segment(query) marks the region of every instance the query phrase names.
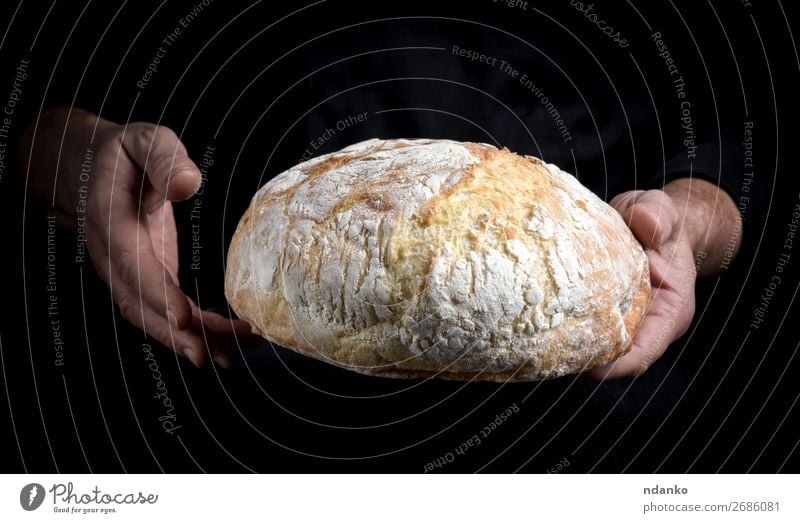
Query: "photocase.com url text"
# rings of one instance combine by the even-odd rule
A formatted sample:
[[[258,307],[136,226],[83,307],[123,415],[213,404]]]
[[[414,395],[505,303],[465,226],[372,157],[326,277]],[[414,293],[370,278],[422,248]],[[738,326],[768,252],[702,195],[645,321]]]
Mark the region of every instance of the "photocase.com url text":
[[[780,501],[729,501],[728,503],[716,504],[699,504],[677,503],[657,503],[651,502],[643,504],[643,514],[665,512],[779,512],[780,508]]]

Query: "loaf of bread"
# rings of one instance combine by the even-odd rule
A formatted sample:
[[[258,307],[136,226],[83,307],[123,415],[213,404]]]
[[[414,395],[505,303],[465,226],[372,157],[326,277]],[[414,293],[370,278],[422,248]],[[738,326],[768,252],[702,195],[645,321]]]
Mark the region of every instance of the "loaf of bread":
[[[434,377],[466,380],[519,381],[552,378],[606,364],[626,353],[649,301],[650,286],[647,257],[618,213],[557,166],[484,144],[437,140],[384,140],[372,139],[300,164],[272,179],[258,191],[240,221],[228,251],[225,285],[226,297],[237,315],[268,340],[312,357],[365,374],[403,378]]]

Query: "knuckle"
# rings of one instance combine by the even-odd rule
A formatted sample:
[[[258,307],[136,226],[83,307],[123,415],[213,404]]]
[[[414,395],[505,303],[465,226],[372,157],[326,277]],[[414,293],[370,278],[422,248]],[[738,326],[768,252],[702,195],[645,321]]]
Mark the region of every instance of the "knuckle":
[[[666,198],[667,194],[663,191],[659,189],[648,189],[643,194],[643,199],[650,200],[656,202],[660,202]]]
[[[136,324],[140,324],[139,311],[139,302],[137,297],[131,293],[122,293],[116,301],[123,318],[132,323]]]
[[[148,169],[147,168],[149,174],[156,175],[159,181],[165,184],[168,182],[172,170],[175,166],[175,154],[165,154],[150,158]]]
[[[174,337],[174,333],[170,325],[166,322],[159,321],[156,325],[154,325],[150,331],[151,335],[166,347],[175,349]]]
[[[137,256],[138,252],[137,251],[125,249],[120,252],[117,259],[121,274],[122,279],[131,286],[138,285],[139,281],[139,266]]]
[[[112,158],[118,153],[122,146],[122,132],[120,129],[116,129],[112,132],[104,133],[98,136],[98,139],[96,147],[98,157],[102,157],[106,156]]]
[[[177,141],[177,135],[172,129],[166,126],[162,125],[144,122],[139,122],[140,127],[136,127],[139,131],[138,134],[147,139],[148,144],[152,144],[151,147],[158,143]]]
[[[614,197],[609,203],[615,208],[619,210],[623,210],[633,204],[636,200],[637,196],[641,191],[636,190],[634,191],[629,191],[621,193]]]
[[[149,124],[151,128],[154,133],[159,139],[172,138],[177,137],[173,130],[169,127],[164,125],[156,124]]]
[[[149,156],[161,140],[168,136],[167,132],[172,132],[167,128],[155,124],[144,122],[136,122],[129,125],[127,132],[130,134],[129,139],[132,143],[136,151],[142,154]]]
[[[149,144],[155,137],[156,125],[146,122],[136,122],[129,124],[128,131],[134,139],[145,141]]]

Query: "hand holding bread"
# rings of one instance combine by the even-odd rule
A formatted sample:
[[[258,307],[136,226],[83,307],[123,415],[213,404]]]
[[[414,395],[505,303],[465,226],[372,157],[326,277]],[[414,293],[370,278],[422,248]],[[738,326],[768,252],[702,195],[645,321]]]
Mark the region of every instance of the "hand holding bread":
[[[248,339],[248,325],[199,308],[181,289],[178,278],[178,233],[174,219],[172,202],[188,199],[200,187],[201,175],[178,136],[168,128],[145,122],[120,125],[79,109],[57,108],[43,113],[37,121],[38,134],[33,142],[33,127],[29,127],[22,141],[23,154],[31,159],[32,191],[51,203],[60,222],[73,228],[80,219],[74,214],[79,207],[84,208],[86,248],[96,271],[107,285],[122,317],[197,366],[203,366],[211,357],[222,367],[231,367],[237,338],[241,341]],[[88,162],[92,172],[87,176],[80,168]]]
[[[728,195],[711,183],[701,179],[681,178],[665,185],[664,190],[631,191],[618,195],[610,203],[621,215],[639,241],[647,248],[653,291],[651,304],[628,353],[611,364],[587,372],[586,376],[598,379],[633,377],[643,374],[666,350],[671,343],[687,332],[695,312],[695,283],[697,276],[715,274],[722,270],[721,260],[735,256],[740,244],[740,235],[736,235],[732,253],[725,251],[731,248],[731,233],[741,229],[741,219],[735,205]]]
[[[121,126],[80,109],[56,108],[40,115],[36,141],[30,126],[20,144],[23,156],[30,158],[30,187],[39,198],[52,202],[59,223],[75,224],[76,195],[87,189],[80,177],[80,165],[91,146],[94,168],[88,189],[86,234],[89,255],[125,318],[200,367],[211,357],[224,368],[233,365],[235,342],[251,342],[250,329],[273,341],[313,357],[368,374],[401,377],[434,376],[453,379],[522,380],[548,378],[581,371],[596,379],[641,375],[688,327],[694,312],[694,278],[715,273],[736,256],[740,243],[741,218],[731,198],[713,183],[685,177],[666,184],[662,191],[632,191],[614,199],[610,208],[556,166],[484,145],[438,140],[373,140],[303,163],[274,178],[257,193],[239,225],[228,254],[225,292],[233,308],[248,324],[199,309],[178,286],[177,236],[170,202],[191,196],[201,177],[177,136],[166,128],[146,123]],[[651,305],[647,306],[650,282],[653,286]]]

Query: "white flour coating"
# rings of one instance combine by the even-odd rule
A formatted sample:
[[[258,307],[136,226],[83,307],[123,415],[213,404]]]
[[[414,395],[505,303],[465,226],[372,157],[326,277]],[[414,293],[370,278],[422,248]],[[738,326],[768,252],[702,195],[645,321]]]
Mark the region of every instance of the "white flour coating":
[[[553,196],[570,223],[557,223],[551,209],[537,202],[527,202],[519,237],[485,240],[480,250],[464,248],[465,237],[446,237],[446,229],[427,240],[428,231],[411,227],[425,205],[454,188],[469,169],[471,176],[481,177],[480,160],[464,143],[442,140],[372,140],[303,163],[277,176],[258,191],[240,229],[250,227],[233,242],[229,259],[239,260],[237,267],[226,272],[226,292],[232,305],[239,302],[239,291],[253,292],[259,302],[258,312],[235,306],[239,315],[268,334],[274,309],[286,306],[296,344],[312,355],[367,372],[380,370],[361,367],[361,361],[404,369],[508,373],[532,358],[544,357],[548,342],[568,328],[578,348],[593,339],[596,317],[589,314],[600,297],[610,293],[618,305],[613,312],[614,335],[626,340],[628,333],[624,321],[638,288],[630,282],[647,269],[643,255],[615,257],[604,246],[609,239],[599,223],[627,231],[614,240],[638,248],[618,214],[556,165],[540,163],[565,187],[555,187]],[[463,234],[479,237],[487,227],[509,228],[515,225],[506,215],[478,213],[473,228]],[[574,363],[565,361],[539,376],[532,371],[528,377],[552,376],[574,371]],[[350,354],[369,346],[377,359]],[[597,272],[603,272],[604,281],[595,281]],[[468,214],[472,209],[454,209]],[[575,206],[576,197],[584,207]]]
[[[252,234],[244,238],[240,246],[243,258],[251,261],[238,275],[231,288],[255,287],[262,292],[270,292],[283,250],[287,226],[292,222],[293,234],[289,236],[296,246],[307,242],[321,241],[316,238],[302,238],[311,235],[311,222],[295,222],[299,219],[322,220],[330,210],[360,184],[365,188],[386,182],[391,169],[419,165],[419,169],[408,169],[404,188],[399,192],[385,191],[385,195],[392,200],[393,205],[403,208],[402,216],[406,220],[423,203],[443,188],[450,187],[459,180],[462,169],[478,162],[459,142],[436,141],[426,146],[410,147],[395,151],[381,149],[386,142],[374,138],[350,146],[340,151],[306,161],[278,175],[262,187],[253,198],[254,202],[269,198],[300,184],[293,199],[284,205],[258,206],[257,215],[249,218],[257,221]],[[338,231],[346,232],[347,240],[362,245],[375,235],[378,222],[374,217],[357,217],[349,208],[335,217]],[[309,171],[333,156],[343,153],[362,153],[371,151],[375,153],[366,158],[355,161],[339,170],[328,172],[313,184],[306,183]],[[364,178],[364,172],[379,173],[384,176]],[[406,140],[396,140],[397,143],[412,143]]]

